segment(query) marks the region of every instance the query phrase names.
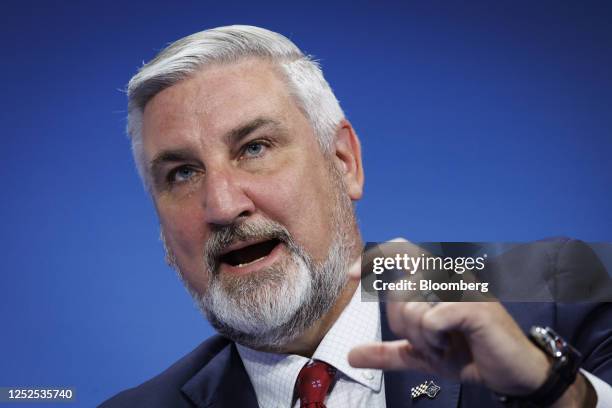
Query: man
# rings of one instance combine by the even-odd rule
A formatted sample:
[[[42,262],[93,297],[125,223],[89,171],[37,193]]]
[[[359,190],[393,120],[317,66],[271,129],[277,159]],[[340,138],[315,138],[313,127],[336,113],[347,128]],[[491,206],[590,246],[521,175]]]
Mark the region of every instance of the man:
[[[355,266],[363,246],[351,203],[361,198],[364,179],[359,141],[317,65],[284,36],[257,27],[231,26],[201,32],[175,42],[147,64],[130,80],[128,126],[136,163],[157,210],[169,264],[173,266],[219,335],[211,338],[159,376],[104,403],[105,407],[134,406],[262,407],[321,406],[335,407],[450,406],[484,406],[497,403],[496,394],[523,400],[547,401],[557,406],[594,406],[610,397],[610,386],[595,376],[611,381],[609,309],[578,308],[566,313],[559,306],[534,306],[529,316],[518,307],[514,319],[500,303],[430,304],[426,302],[392,303],[387,309],[359,300],[359,273]],[[590,315],[596,336],[582,336],[581,351],[588,353],[582,367],[591,371],[573,372],[569,383],[551,382],[555,361],[528,339],[521,327],[541,317],[541,323],[551,325],[556,314],[581,323]],[[425,380],[425,387],[441,387],[421,399],[417,385]],[[381,369],[400,370],[383,375]]]

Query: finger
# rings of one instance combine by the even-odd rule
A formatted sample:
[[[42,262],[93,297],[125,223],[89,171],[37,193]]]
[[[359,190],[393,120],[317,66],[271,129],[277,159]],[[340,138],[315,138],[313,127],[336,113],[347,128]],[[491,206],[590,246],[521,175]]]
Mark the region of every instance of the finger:
[[[460,303],[446,302],[444,303],[439,303],[429,309],[423,316],[421,323],[422,335],[426,343],[431,347],[444,352],[450,345],[450,339],[449,332],[454,329],[461,319]]]
[[[359,280],[361,277],[361,259],[352,264],[349,268],[348,271],[348,275],[349,279],[354,280]]]
[[[426,354],[437,352],[429,344],[423,336],[423,332],[422,321],[425,314],[430,310],[430,306],[425,302],[390,302],[387,307],[389,324],[392,331],[400,337],[408,339],[414,349],[421,353]]]
[[[478,321],[483,320],[478,316],[482,316],[488,304],[486,303],[455,303],[448,302],[439,304],[430,311],[423,322],[424,329],[431,334],[455,330],[466,333],[474,329],[470,321]]]
[[[349,279],[354,280],[359,280],[361,277],[362,272],[361,267],[361,261],[364,257],[363,255],[360,260],[354,263],[349,267],[348,271],[348,275]],[[405,238],[397,237],[387,242],[408,242]]]
[[[395,341],[371,343],[355,347],[349,352],[348,359],[350,365],[359,368],[371,368],[389,370],[398,370],[411,369],[428,372],[431,372],[431,368],[426,362],[419,358],[408,341],[404,340],[399,340]]]

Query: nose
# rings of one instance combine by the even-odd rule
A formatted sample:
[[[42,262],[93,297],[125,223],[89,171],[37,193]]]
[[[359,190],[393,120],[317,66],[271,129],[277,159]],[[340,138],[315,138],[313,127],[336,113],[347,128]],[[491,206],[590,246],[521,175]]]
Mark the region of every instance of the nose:
[[[206,176],[204,198],[204,206],[205,220],[208,224],[219,225],[228,225],[233,223],[240,217],[248,216],[253,213],[255,209],[254,204],[244,191],[238,180],[227,172],[219,171],[215,172],[209,172]]]

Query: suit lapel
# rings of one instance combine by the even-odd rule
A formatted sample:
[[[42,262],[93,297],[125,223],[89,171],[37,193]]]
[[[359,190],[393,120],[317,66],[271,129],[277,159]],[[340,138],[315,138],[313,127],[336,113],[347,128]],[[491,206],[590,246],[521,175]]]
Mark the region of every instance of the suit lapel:
[[[411,370],[405,370],[403,371],[386,371],[384,375],[385,386],[386,404],[387,408],[426,407],[445,407],[457,407],[458,405],[460,390],[460,384],[434,375],[430,375]],[[434,399],[423,396],[413,400],[411,396],[411,388],[429,380],[433,380],[435,384],[441,387],[440,391]],[[381,321],[381,332],[383,341],[389,341],[398,339],[389,328],[387,317],[385,303],[380,301]]]
[[[238,353],[234,343],[232,341],[214,357],[193,377],[183,386],[182,390],[198,408],[217,408],[226,407],[257,408],[258,404],[255,393]]]

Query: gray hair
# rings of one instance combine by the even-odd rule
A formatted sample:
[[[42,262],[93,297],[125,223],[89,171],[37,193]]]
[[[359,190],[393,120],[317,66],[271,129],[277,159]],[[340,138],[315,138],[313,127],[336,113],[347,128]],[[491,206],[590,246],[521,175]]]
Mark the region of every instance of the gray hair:
[[[150,187],[144,162],[141,131],[143,114],[146,104],[159,92],[189,77],[206,66],[213,64],[231,63],[247,57],[255,57],[269,60],[278,66],[297,105],[309,121],[314,130],[323,151],[330,152],[337,127],[345,115],[329,85],[324,78],[319,64],[310,56],[303,53],[295,44],[280,34],[258,27],[242,25],[233,25],[202,31],[175,41],[159,53],[153,60],[142,66],[129,82],[127,90],[128,100],[128,119],[127,131],[132,143],[132,149],[137,168],[146,188]]]

